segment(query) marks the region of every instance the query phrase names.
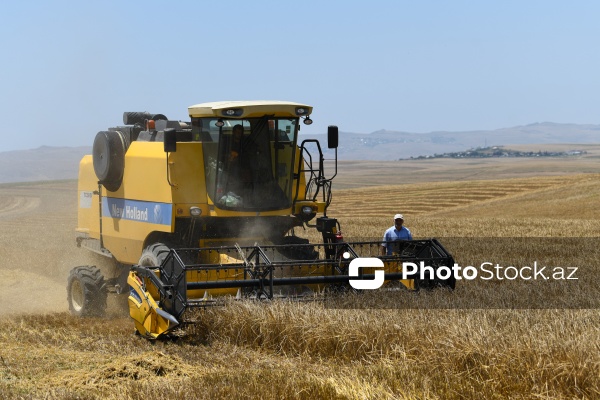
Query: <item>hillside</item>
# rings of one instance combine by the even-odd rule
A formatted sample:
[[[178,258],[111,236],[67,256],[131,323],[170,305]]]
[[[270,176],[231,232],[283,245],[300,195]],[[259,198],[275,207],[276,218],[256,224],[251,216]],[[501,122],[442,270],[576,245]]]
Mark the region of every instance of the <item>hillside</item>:
[[[91,147],[57,147],[43,146],[38,148],[29,150],[10,151],[0,153],[0,183],[13,182],[25,182],[49,180],[70,179],[76,178],[80,160],[86,154],[91,154]]]
[[[559,124],[547,122],[501,129],[461,132],[448,132],[444,131],[425,133],[412,133],[381,130],[368,134],[349,133],[341,126],[340,143],[338,150],[338,156],[340,160],[393,160],[453,152],[464,151],[472,148],[494,146],[507,146],[529,144],[547,145],[554,144],[573,144],[572,149],[578,148],[580,144],[600,144],[600,125]],[[325,135],[314,135],[305,137],[301,135],[301,138],[317,138],[325,142]],[[328,158],[333,157],[333,151],[327,150]]]

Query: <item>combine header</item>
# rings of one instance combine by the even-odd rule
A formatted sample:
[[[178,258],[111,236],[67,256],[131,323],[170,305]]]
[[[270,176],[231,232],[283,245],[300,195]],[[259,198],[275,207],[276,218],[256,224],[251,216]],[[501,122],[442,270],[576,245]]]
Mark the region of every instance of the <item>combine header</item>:
[[[309,125],[312,107],[303,104],[275,101],[205,103],[189,107],[190,122],[170,121],[163,114],[124,113],[122,126],[99,132],[94,142],[93,154],[81,159],[79,177],[78,244],[100,255],[97,265],[76,267],[71,272],[67,285],[69,308],[73,314],[82,316],[103,314],[108,293],[128,295],[130,313],[140,334],[156,339],[180,324],[188,307],[212,305],[215,299],[225,295],[263,299],[306,296],[332,289],[348,288],[350,279],[374,279],[368,268],[363,268],[359,277],[349,274],[350,263],[357,258],[376,257],[383,262],[386,281],[399,281],[412,290],[441,286],[454,287],[454,281],[421,280],[402,276],[402,262],[424,263],[434,268],[453,265],[453,258],[436,239],[398,242],[393,256],[379,256],[381,242],[344,242],[337,219],[326,216],[331,199],[331,183],[337,172],[338,129],[331,125],[328,130],[328,147],[335,150],[335,170],[330,177],[325,176],[323,151],[318,140],[299,141],[300,120]],[[294,227],[316,228],[322,235],[323,243],[315,244],[294,235]]]

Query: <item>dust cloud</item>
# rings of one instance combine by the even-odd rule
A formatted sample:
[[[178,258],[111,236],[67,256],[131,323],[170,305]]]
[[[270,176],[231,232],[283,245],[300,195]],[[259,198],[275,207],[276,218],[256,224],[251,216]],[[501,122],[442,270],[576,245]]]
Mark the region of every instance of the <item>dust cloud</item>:
[[[4,286],[0,294],[0,316],[18,314],[68,311],[66,285],[69,272],[74,266],[91,264],[90,255],[84,250],[77,248],[75,240],[75,230],[77,222],[77,190],[75,181],[60,181],[54,182],[0,185],[0,279]]]

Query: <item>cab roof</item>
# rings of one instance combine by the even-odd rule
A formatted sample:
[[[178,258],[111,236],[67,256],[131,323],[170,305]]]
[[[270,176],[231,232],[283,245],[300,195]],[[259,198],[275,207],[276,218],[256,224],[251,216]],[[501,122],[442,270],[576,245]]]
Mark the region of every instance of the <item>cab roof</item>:
[[[188,110],[190,117],[225,117],[238,118],[259,117],[265,115],[270,115],[282,117],[291,117],[306,116],[312,114],[312,107],[308,105],[299,103],[274,100],[256,100],[254,101],[226,101],[202,103],[190,106]],[[227,110],[234,110],[227,114]]]

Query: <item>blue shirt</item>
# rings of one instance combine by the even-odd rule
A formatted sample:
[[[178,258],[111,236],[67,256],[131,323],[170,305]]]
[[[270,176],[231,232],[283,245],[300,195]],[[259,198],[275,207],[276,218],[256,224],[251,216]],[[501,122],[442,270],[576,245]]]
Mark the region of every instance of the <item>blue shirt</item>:
[[[395,228],[397,227],[393,226],[388,229],[384,233],[382,246],[385,246],[387,250],[387,255],[392,255],[392,250],[393,246],[387,246],[388,242],[399,240],[412,240],[412,236],[410,231],[407,227],[402,226],[400,230]]]

